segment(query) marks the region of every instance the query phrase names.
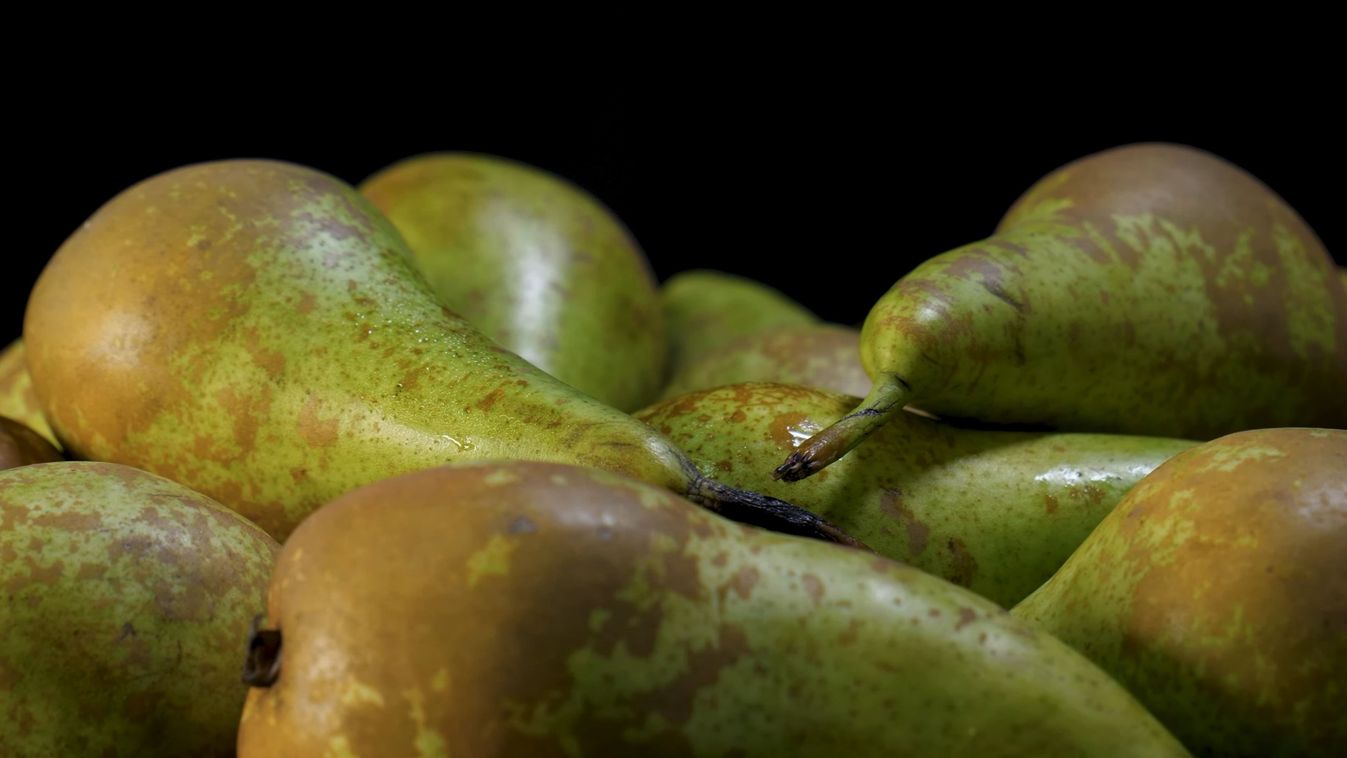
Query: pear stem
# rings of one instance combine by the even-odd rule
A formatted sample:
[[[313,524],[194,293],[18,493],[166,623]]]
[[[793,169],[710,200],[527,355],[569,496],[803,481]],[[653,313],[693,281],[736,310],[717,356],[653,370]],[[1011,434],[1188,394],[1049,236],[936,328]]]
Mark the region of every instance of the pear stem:
[[[806,440],[774,471],[773,478],[778,480],[799,481],[816,473],[842,457],[891,418],[912,397],[912,388],[898,375],[881,375],[860,405],[849,414]]]
[[[873,552],[868,546],[820,516],[793,504],[755,492],[737,489],[703,476],[697,476],[689,490],[688,497],[716,513],[732,520],[780,533],[817,539]]]
[[[273,630],[260,629],[259,625],[262,615],[254,617],[249,637],[248,650],[243,669],[242,681],[251,687],[266,688],[271,686],[278,680],[280,667],[281,633],[279,629]]]

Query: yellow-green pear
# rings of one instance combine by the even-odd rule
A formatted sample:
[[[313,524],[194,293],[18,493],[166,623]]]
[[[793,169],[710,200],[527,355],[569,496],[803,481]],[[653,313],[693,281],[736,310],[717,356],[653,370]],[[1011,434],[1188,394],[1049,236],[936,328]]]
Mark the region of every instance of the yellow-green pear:
[[[39,434],[59,449],[60,445],[44,416],[37,396],[33,389],[31,376],[28,372],[23,342],[20,338],[0,352],[0,416],[8,417],[18,421]]]

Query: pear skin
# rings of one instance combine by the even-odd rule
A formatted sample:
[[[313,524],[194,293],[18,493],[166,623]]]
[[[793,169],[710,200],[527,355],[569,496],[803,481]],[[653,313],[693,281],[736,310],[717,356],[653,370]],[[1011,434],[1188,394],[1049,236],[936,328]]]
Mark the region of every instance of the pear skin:
[[[848,417],[804,444],[776,472],[785,479],[804,478],[839,458],[908,402],[937,415],[1005,424],[1042,424],[1058,429],[1208,440],[1237,430],[1276,426],[1347,427],[1347,292],[1335,284],[1337,268],[1314,233],[1292,208],[1250,174],[1209,153],[1178,145],[1142,144],[1108,150],[1067,165],[1038,182],[1012,207],[992,237],[929,259],[900,280],[874,305],[862,329],[861,356],[874,389]]]
[[[676,447],[635,419],[560,382],[494,342],[443,306],[409,262],[411,255],[392,225],[354,189],[334,177],[292,163],[239,160],[186,166],[145,180],[108,201],[64,243],[42,272],[29,299],[23,331],[33,383],[48,419],[75,457],[128,464],[182,483],[235,509],[281,540],[314,508],[358,486],[403,472],[475,458],[550,460],[612,470],[676,491],[750,523],[848,541],[806,511],[706,480]]]
[[[1115,682],[1050,635],[1033,630],[987,600],[912,568],[837,546],[751,529],[717,517],[668,492],[605,472],[533,461],[445,466],[378,482],[333,502],[302,524],[282,550],[269,593],[267,629],[260,630],[248,667],[252,688],[239,729],[239,758],[326,754],[512,756],[1184,755],[1181,746]]]
[[[213,501],[165,479],[121,465],[62,461],[0,471],[0,581],[6,592],[0,617],[0,753],[17,756],[232,756],[246,692],[239,682],[241,645],[264,598],[279,545],[260,529]]]
[[[1051,576],[1136,482],[1170,457],[1193,446],[1194,442],[1141,436],[997,431],[960,428],[908,413],[899,414],[850,455],[814,477],[792,484],[771,479],[770,466],[815,432],[845,415],[855,404],[856,398],[804,387],[750,383],[687,394],[639,412],[637,416],[675,442],[708,474],[728,483],[784,498],[823,516],[885,557],[902,561],[978,593],[1008,608],[1025,597]]]
[[[740,337],[685,361],[682,368],[663,389],[660,399],[668,399],[699,390],[740,383],[767,382],[815,387],[862,398],[870,391],[871,382],[860,361],[860,330],[829,324],[811,325],[775,328]]]
[[[668,336],[670,376],[677,376],[701,356],[741,337],[778,328],[810,326],[819,322],[818,318],[806,308],[772,287],[742,276],[719,271],[698,269],[678,273],[664,282],[659,291]]]
[[[534,167],[493,156],[462,153],[435,153],[410,158],[380,171],[360,185],[360,191],[382,211],[405,238],[416,268],[424,274],[440,301],[494,341],[566,383],[620,410],[630,411],[654,400],[665,374],[666,338],[655,278],[639,245],[622,223],[597,200],[573,184]]]
[[[1196,754],[1264,756],[1339,755],[1347,744],[1347,513],[1347,431],[1297,428],[1246,431],[1220,438],[1175,457],[1138,484],[1047,583],[1012,611],[1079,649],[1124,684]]]
[[[0,352],[0,415],[18,421],[39,434],[58,449],[60,445],[44,416],[27,369],[23,343],[20,338]]]
[[[9,418],[0,416],[0,470],[39,463],[62,461],[61,453],[39,434],[23,424]]]

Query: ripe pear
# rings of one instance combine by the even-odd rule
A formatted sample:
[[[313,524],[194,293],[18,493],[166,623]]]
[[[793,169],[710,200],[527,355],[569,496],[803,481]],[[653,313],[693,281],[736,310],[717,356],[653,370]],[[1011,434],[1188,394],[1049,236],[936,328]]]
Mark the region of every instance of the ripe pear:
[[[785,498],[828,519],[881,555],[904,562],[976,592],[1008,608],[1026,596],[1053,574],[1133,485],[1162,462],[1195,443],[1180,440],[1121,435],[1020,432],[958,428],[910,413],[897,414],[851,455],[810,479],[794,483],[772,481],[770,467],[812,434],[847,414],[857,398],[805,387],[750,383],[697,392],[658,404],[636,414],[687,452],[706,474],[728,483]]]
[[[935,414],[998,423],[1045,424],[1059,429],[1209,439],[1238,430],[1272,426],[1347,426],[1347,292],[1335,284],[1336,268],[1311,228],[1273,191],[1242,170],[1207,152],[1177,145],[1145,144],[1112,149],[1076,161],[1040,180],[1011,209],[991,238],[934,257],[901,279],[870,311],[862,330],[862,359],[875,384],[867,398],[843,420],[803,444],[776,472],[785,479],[804,478],[840,457],[909,402]]]
[[[860,330],[837,325],[821,324],[775,328],[742,336],[687,360],[665,386],[660,399],[668,399],[698,390],[750,382],[768,382],[816,387],[850,395],[863,396],[869,392],[871,382],[860,361]]]
[[[345,491],[399,473],[475,457],[550,460],[609,469],[676,491],[740,519],[798,533],[848,540],[803,510],[705,479],[677,447],[637,420],[562,383],[489,339],[437,302],[394,227],[354,189],[331,176],[293,164],[269,161],[222,161],[185,167],[145,180],[110,200],[62,245],[39,277],[28,302],[24,331],[33,383],[52,426],[77,457],[129,464],[167,477],[227,504],[282,540],[306,514]]]
[[[22,339],[14,341],[0,353],[0,415],[19,421],[40,435],[59,449],[60,445],[46,420],[32,386],[32,381],[26,365],[26,356]]]
[[[624,756],[1057,755],[1183,755],[1179,744],[1117,684],[1062,643],[1015,620],[991,602],[912,568],[832,545],[750,529],[715,516],[664,490],[594,469],[531,462],[478,463],[436,468],[385,480],[339,498],[302,524],[283,549],[271,583],[267,628],[255,636],[247,677],[253,683],[239,730],[239,758],[310,755]]]
[[[413,265],[424,274],[441,303],[456,312],[491,339],[564,382],[618,409],[630,412],[655,398],[665,373],[666,339],[655,279],[643,252],[623,224],[599,201],[575,185],[534,167],[485,154],[436,153],[410,158],[378,172],[359,187],[400,231],[413,255]]]
[[[1122,682],[1195,753],[1256,756],[1340,755],[1347,744],[1347,524],[1347,430],[1280,428],[1231,434],[1176,456],[1138,484],[1077,550],[1054,577],[1012,611],[1079,649]]]
[[[659,292],[668,338],[670,376],[677,376],[701,356],[739,338],[777,328],[810,326],[820,322],[814,313],[777,290],[752,279],[724,272],[700,269],[677,273],[662,284]]]
[[[0,470],[39,463],[62,461],[61,453],[39,434],[23,424],[9,418],[0,416]]]
[[[239,656],[266,589],[279,545],[261,530],[215,502],[168,480],[118,464],[62,461],[0,471],[0,581],[6,589],[0,611],[0,753],[19,756],[231,756],[246,693],[239,683]]]

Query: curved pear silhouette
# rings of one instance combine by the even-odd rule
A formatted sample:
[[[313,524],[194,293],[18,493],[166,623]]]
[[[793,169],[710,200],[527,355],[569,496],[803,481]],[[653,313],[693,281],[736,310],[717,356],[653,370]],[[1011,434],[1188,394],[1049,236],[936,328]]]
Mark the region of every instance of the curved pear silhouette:
[[[1206,439],[1243,429],[1273,426],[1347,426],[1347,301],[1331,259],[1306,223],[1270,189],[1242,170],[1208,153],[1183,146],[1146,144],[1108,150],[1067,165],[1038,182],[1013,206],[991,238],[934,257],[901,279],[871,310],[862,330],[862,359],[876,385],[850,415],[807,441],[775,471],[787,480],[804,478],[839,458],[909,402],[941,417],[973,418],[986,422],[1042,424],[1060,429]]]
[[[1231,434],[1176,456],[1139,483],[1047,583],[1012,610],[1014,615],[1033,622],[1084,653],[1123,683],[1196,754],[1267,756],[1339,755],[1347,744],[1347,713],[1342,708],[1347,689],[1347,430],[1276,428]]]
[[[334,177],[301,166],[271,161],[221,161],[182,168],[142,181],[102,206],[55,254],[36,283],[27,308],[24,334],[34,386],[53,427],[77,457],[126,463],[170,478],[229,505],[282,540],[313,508],[355,487],[399,473],[472,458],[517,458],[558,461],[612,470],[671,489],[741,519],[789,531],[848,540],[804,510],[706,480],[675,446],[640,422],[563,384],[487,338],[438,303],[394,228],[355,190]]]
[[[462,153],[433,153],[403,160],[366,179],[358,188],[400,231],[413,255],[413,265],[424,274],[440,301],[497,343],[586,394],[626,412],[641,407],[655,398],[665,373],[666,334],[654,276],[643,252],[623,224],[602,204],[579,187],[535,167],[489,155]]]
[[[22,339],[17,339],[0,352],[0,415],[19,421],[40,435],[59,449],[60,445],[50,427],[41,409],[26,363],[26,354]]]
[[[354,755],[573,756],[1185,755],[1181,747],[1125,690],[1071,649],[978,596],[907,566],[832,545],[741,527],[661,490],[608,473],[554,464],[507,462],[445,466],[380,481],[326,505],[299,527],[278,558],[268,602],[269,629],[260,630],[249,665],[251,689],[239,729],[239,758],[321,755],[330,749]]]
[[[61,453],[44,438],[29,427],[8,417],[0,416],[0,470],[39,463],[62,461]]]
[[[856,398],[804,387],[748,383],[693,393],[658,404],[635,414],[680,446],[709,475],[732,485],[783,497],[828,519],[884,557],[898,560],[972,590],[1008,608],[1047,581],[1134,484],[1168,458],[1195,445],[1190,441],[1122,435],[1023,432],[959,428],[910,413],[898,413],[863,445],[819,475],[800,482],[772,481],[769,466],[813,433],[844,416],[856,404]]]

